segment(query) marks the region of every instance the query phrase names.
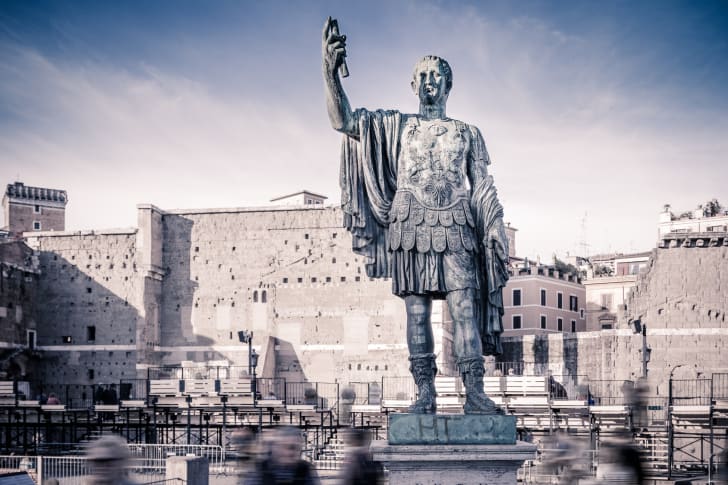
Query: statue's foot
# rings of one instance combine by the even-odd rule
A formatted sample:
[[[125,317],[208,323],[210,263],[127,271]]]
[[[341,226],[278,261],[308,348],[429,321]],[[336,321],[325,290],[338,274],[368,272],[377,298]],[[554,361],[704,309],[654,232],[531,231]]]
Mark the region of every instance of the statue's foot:
[[[415,403],[408,408],[408,413],[417,414],[436,414],[436,403],[435,399],[429,398],[421,398],[417,400],[416,399]]]
[[[489,398],[483,393],[470,393],[466,395],[466,401],[463,409],[465,414],[474,414],[497,415],[503,415],[504,411],[500,408]]]

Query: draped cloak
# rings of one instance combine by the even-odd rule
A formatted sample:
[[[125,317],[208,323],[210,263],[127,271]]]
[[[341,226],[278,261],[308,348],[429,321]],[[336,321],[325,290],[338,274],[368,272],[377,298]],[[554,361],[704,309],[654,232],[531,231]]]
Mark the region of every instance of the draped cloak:
[[[340,178],[344,227],[352,233],[352,248],[355,253],[365,257],[367,276],[374,278],[386,278],[392,276],[392,259],[388,244],[389,236],[390,213],[397,188],[397,173],[403,115],[397,111],[369,111],[360,109],[355,112],[355,122],[358,127],[358,139],[345,135],[342,144]],[[500,338],[503,328],[502,322],[503,308],[502,290],[507,281],[508,242],[502,225],[503,209],[497,198],[497,192],[491,176],[485,176],[481,180],[471,181],[472,189],[470,208],[474,216],[478,241],[476,270],[480,281],[479,300],[480,332],[484,355],[496,355],[502,353]],[[489,159],[482,137],[476,127],[469,127],[474,135],[471,147],[474,160],[489,164]],[[486,241],[493,228],[498,238]]]

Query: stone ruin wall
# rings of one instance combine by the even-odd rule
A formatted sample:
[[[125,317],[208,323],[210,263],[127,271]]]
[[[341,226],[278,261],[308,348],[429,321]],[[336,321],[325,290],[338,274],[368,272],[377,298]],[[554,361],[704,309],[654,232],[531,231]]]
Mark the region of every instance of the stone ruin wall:
[[[372,382],[384,376],[408,376],[403,302],[390,294],[391,281],[371,280],[365,274],[362,258],[352,253],[350,236],[341,226],[341,212],[335,208],[271,208],[164,212],[150,206],[140,206],[139,230],[38,234],[28,240],[39,253],[41,268],[38,313],[38,344],[44,352],[39,371],[45,380],[89,383],[88,369],[95,369],[95,382],[145,376],[147,365],[216,361],[247,365],[247,346],[238,341],[237,330],[254,330],[256,351],[261,354],[258,374],[298,380]],[[593,380],[635,380],[641,373],[641,336],[633,334],[626,324],[629,318],[639,318],[648,325],[648,343],[652,350],[649,378],[663,384],[676,364],[691,364],[675,370],[675,376],[693,377],[727,368],[721,353],[726,346],[726,247],[658,249],[628,306],[628,313],[616,330],[505,338],[506,353],[500,360],[544,363],[566,375],[588,376]],[[438,303],[433,317],[441,370],[449,371],[441,347],[449,348],[450,322]],[[95,342],[86,341],[88,325],[96,325]],[[63,344],[63,336],[71,336],[72,344]]]
[[[28,238],[28,244],[35,249],[39,257],[41,274],[38,298],[38,345],[43,354],[37,366],[35,377],[46,383],[92,384],[136,378],[136,331],[139,319],[139,302],[140,282],[136,243],[136,230],[115,231],[77,232],[42,234]],[[89,341],[88,326],[95,326],[95,339]],[[94,374],[93,379],[88,375],[91,369]]]
[[[573,334],[559,334],[505,338],[506,353],[498,360],[546,363],[557,374],[588,376],[591,380],[610,381],[637,380],[642,374],[642,335],[633,333],[628,324],[631,319],[640,319],[647,327],[647,345],[652,349],[648,366],[648,375],[654,396],[668,396],[667,382],[672,371],[674,379],[691,379],[709,377],[711,373],[728,372],[728,361],[725,357],[725,350],[728,346],[728,324],[724,316],[728,306],[728,248],[723,247],[655,249],[648,271],[640,276],[637,287],[628,301],[626,310],[617,329]]]
[[[352,254],[350,234],[341,227],[341,211],[330,207],[253,209],[234,211],[186,212],[178,211],[164,216],[164,268],[162,316],[162,362],[225,360],[240,365],[247,365],[247,346],[238,343],[237,330],[254,330],[254,346],[261,357],[257,373],[267,377],[285,377],[292,381],[357,382],[379,381],[383,375],[408,375],[404,308],[401,300],[391,294],[391,282],[367,278],[363,257]]]

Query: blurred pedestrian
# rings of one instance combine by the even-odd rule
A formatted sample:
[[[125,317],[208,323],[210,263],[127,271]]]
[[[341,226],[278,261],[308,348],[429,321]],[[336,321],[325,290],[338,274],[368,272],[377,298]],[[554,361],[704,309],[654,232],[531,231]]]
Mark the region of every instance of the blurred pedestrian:
[[[275,429],[273,437],[269,444],[269,447],[265,456],[257,465],[254,472],[249,475],[244,482],[245,485],[277,485],[281,484],[300,485],[316,485],[320,483],[314,468],[307,462],[301,458],[302,446],[301,431],[297,428],[290,426],[282,426]]]
[[[91,470],[91,474],[85,483],[88,485],[133,485],[133,483],[127,479],[126,467],[129,457],[129,453],[126,441],[121,437],[114,435],[107,435],[91,443],[87,451],[87,456]]]
[[[355,428],[350,431],[348,438],[348,455],[343,473],[342,485],[379,485],[384,483],[384,472],[381,464],[373,460],[369,447],[371,441],[369,431],[365,429]]]
[[[51,405],[60,405],[61,403],[55,393],[50,393],[46,402],[46,404]]]

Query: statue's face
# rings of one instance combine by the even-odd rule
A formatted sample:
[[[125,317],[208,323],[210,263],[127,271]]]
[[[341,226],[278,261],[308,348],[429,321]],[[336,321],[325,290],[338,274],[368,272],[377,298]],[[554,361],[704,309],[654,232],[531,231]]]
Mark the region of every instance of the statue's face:
[[[412,82],[412,88],[418,96],[422,104],[435,104],[447,98],[448,90],[446,77],[443,71],[441,63],[437,60],[423,60],[416,66],[414,78]]]

